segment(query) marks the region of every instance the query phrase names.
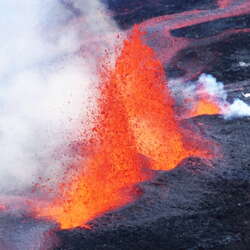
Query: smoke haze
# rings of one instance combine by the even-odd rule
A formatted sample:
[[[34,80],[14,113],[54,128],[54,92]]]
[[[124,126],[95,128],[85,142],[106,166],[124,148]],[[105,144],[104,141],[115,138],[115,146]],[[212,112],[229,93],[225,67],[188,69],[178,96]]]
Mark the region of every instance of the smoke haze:
[[[178,104],[184,107],[187,112],[197,105],[198,99],[203,96],[210,102],[215,104],[219,109],[221,114],[223,115],[224,119],[230,119],[250,116],[250,106],[242,100],[236,97],[231,104],[228,100],[228,95],[223,83],[217,80],[214,76],[208,74],[202,73],[199,77],[197,81],[193,82],[184,82],[180,79],[174,79],[169,82],[173,96],[174,96]],[[185,102],[186,99],[189,102]],[[180,115],[184,117],[186,115]]]
[[[95,88],[98,83],[96,71],[96,62],[102,55],[105,49],[112,47],[111,39],[117,31],[115,25],[105,14],[105,9],[97,0],[81,1],[71,1],[9,0],[0,2],[1,17],[0,22],[1,33],[0,62],[0,143],[1,150],[0,157],[0,194],[17,191],[23,191],[31,186],[40,177],[54,177],[59,174],[63,165],[72,160],[69,155],[62,153],[67,151],[67,147],[72,140],[77,140],[81,135],[80,127],[88,128],[91,126],[88,114],[90,110],[94,110],[94,100],[97,95]],[[60,156],[55,155],[59,149]]]

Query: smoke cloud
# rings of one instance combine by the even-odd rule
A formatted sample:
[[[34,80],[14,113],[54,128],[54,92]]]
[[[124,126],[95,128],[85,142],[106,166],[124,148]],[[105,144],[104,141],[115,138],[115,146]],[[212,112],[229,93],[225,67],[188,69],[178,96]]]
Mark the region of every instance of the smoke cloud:
[[[232,103],[227,102],[227,97],[228,97],[227,93],[222,82],[217,81],[216,78],[211,75],[207,74],[203,74],[199,77],[198,81],[198,85],[199,83],[202,87],[202,91],[206,93],[213,100],[217,103],[225,119],[230,119],[242,117],[250,116],[250,106],[242,100],[238,98],[234,99]],[[199,90],[198,93],[199,95]]]
[[[228,100],[228,95],[223,83],[217,80],[214,76],[208,74],[203,73],[199,77],[197,81],[193,82],[184,82],[180,79],[170,80],[170,85],[172,93],[176,100],[178,105],[183,106],[186,114],[196,106],[198,101],[201,96],[206,99],[210,102],[215,104],[219,109],[221,114],[223,115],[224,119],[230,119],[250,116],[250,106],[239,98],[235,98],[231,104]]]
[[[52,223],[33,221],[20,225],[23,216],[29,212],[29,202],[36,202],[31,191],[34,183],[40,183],[40,178],[48,180],[52,187],[56,184],[68,164],[74,163],[79,157],[70,152],[72,141],[83,141],[88,135],[82,131],[90,131],[92,124],[91,114],[97,112],[95,100],[98,96],[97,88],[99,84],[97,66],[106,51],[113,49],[118,30],[112,21],[106,14],[103,5],[97,0],[22,0],[6,0],[0,2],[0,9],[1,13],[0,26],[1,31],[0,38],[1,45],[0,50],[0,193],[0,208],[7,207],[7,212],[0,213],[4,222],[0,228],[0,249],[52,249],[56,238],[50,234],[57,226]]]
[[[86,129],[91,127],[89,112],[95,110],[95,99],[98,95],[96,88],[98,81],[96,70],[96,64],[103,55],[104,51],[113,47],[117,29],[111,19],[106,15],[105,10],[101,3],[96,0],[59,0],[55,1],[45,0],[9,0],[0,2],[1,17],[0,24],[1,33],[0,64],[0,194],[20,192],[27,190],[41,177],[56,179],[64,165],[73,160],[66,152],[69,145],[73,140],[78,140],[82,135],[82,128]],[[60,151],[60,155],[56,154]]]

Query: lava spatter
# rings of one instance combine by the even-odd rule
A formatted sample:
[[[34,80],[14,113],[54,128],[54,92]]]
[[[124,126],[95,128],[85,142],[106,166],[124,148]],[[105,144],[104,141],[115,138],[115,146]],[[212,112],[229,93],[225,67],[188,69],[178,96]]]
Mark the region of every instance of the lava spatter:
[[[150,171],[145,172],[145,167],[157,170],[169,170],[173,168],[183,159],[190,156],[199,156],[208,157],[208,150],[202,150],[190,146],[184,138],[184,132],[180,127],[175,117],[173,106],[173,100],[170,95],[166,81],[164,69],[153,50],[143,42],[143,32],[136,26],[124,43],[119,56],[117,58],[114,70],[108,69],[100,70],[100,76],[102,83],[100,90],[100,96],[98,100],[99,112],[97,116],[92,138],[86,144],[89,148],[87,157],[78,165],[76,174],[59,185],[59,190],[55,199],[44,207],[38,206],[36,212],[38,217],[47,217],[58,222],[63,229],[86,226],[87,222],[108,211],[124,206],[136,198],[132,191],[135,184],[146,180],[151,177]],[[141,154],[149,158],[149,165],[145,166]]]

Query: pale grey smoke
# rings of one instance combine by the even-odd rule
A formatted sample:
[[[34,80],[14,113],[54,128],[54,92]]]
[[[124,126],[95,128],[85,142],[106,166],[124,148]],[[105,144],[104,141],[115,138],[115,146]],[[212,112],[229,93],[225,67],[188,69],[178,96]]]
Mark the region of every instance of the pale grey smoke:
[[[227,99],[228,96],[223,83],[217,80],[214,76],[208,74],[202,73],[199,77],[197,81],[193,82],[184,82],[180,79],[171,80],[169,83],[172,93],[178,104],[185,105],[186,111],[191,110],[196,104],[200,97],[204,97],[217,104],[221,111],[221,113],[225,119],[231,119],[233,118],[250,116],[250,106],[242,100],[237,98],[231,103],[228,102]],[[188,103],[184,101],[188,99]]]
[[[62,166],[73,160],[70,156],[65,153],[70,143],[82,136],[82,128],[91,128],[88,115],[90,110],[95,110],[96,87],[98,83],[98,78],[96,72],[96,65],[103,54],[104,50],[112,48],[117,29],[111,20],[106,16],[104,7],[96,0],[73,1],[49,0],[2,0],[0,4],[1,15],[0,20],[0,43],[0,130],[0,194],[16,190],[21,191],[30,187],[41,176],[56,180]]]
[[[212,100],[218,104],[223,115],[225,119],[230,119],[234,118],[250,116],[250,106],[243,101],[238,98],[234,99],[232,104],[227,101],[227,93],[222,82],[217,81],[216,78],[211,75],[207,74],[203,74],[198,78],[198,83],[202,85],[202,90],[200,91],[204,91]],[[200,94],[199,91],[198,94]]]
[[[224,116],[227,119],[229,119],[237,117],[246,117],[250,116],[250,106],[243,101],[237,98],[237,100],[236,98],[230,106],[229,104],[228,110],[225,111]]]
[[[202,73],[204,74],[202,74],[200,75],[198,81],[197,80],[198,85],[199,89],[198,87],[197,93],[202,95],[203,94],[209,94],[207,95],[213,98],[218,99],[219,99],[223,101],[226,101],[227,97],[227,94],[224,88],[224,84],[223,83],[216,80],[216,78],[211,75]]]
[[[98,93],[96,87],[100,84],[97,71],[100,60],[107,49],[112,50],[118,30],[105,13],[105,8],[96,0],[1,0],[0,5],[0,43],[0,172],[0,205],[4,204],[7,208],[7,212],[1,212],[0,239],[0,248],[17,250],[52,249],[54,242],[50,237],[50,231],[56,226],[50,223],[33,221],[23,223],[23,216],[30,211],[29,202],[35,202],[38,197],[34,197],[29,191],[33,184],[39,182],[39,177],[49,178],[52,187],[60,178],[65,166],[76,161],[79,156],[69,153],[70,145],[78,140],[83,141],[89,136],[82,131],[90,131],[92,125],[91,114],[96,112],[96,100]]]

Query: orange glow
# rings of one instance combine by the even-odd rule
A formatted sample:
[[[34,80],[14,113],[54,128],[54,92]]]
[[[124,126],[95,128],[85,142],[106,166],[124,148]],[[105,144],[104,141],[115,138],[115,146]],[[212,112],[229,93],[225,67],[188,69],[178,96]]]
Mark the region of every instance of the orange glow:
[[[93,131],[93,137],[87,142],[88,156],[76,169],[76,175],[59,186],[59,192],[55,200],[45,207],[37,207],[36,212],[39,217],[48,217],[60,223],[62,229],[66,229],[85,225],[90,220],[110,210],[121,207],[135,199],[137,195],[132,193],[135,184],[150,178],[150,171],[145,172],[145,161],[141,155],[147,156],[151,169],[169,170],[173,168],[183,159],[189,156],[207,156],[206,152],[192,148],[184,143],[183,132],[176,121],[173,107],[173,102],[166,84],[165,73],[161,63],[156,58],[153,50],[146,45],[142,40],[143,35],[137,26],[124,44],[121,52],[117,59],[114,72],[106,69],[101,71],[102,86],[100,90],[101,97],[98,101],[99,107],[99,113],[96,118],[96,125]]]
[[[191,112],[190,116],[209,115],[220,114],[221,112],[220,108],[214,101],[207,97],[203,96],[204,97],[200,97],[197,103],[193,108]]]
[[[109,210],[123,206],[134,199],[128,192],[126,195],[126,189],[130,188],[135,184],[145,179],[141,169],[141,163],[136,151],[134,139],[132,134],[129,129],[125,110],[119,99],[119,94],[117,89],[113,82],[111,76],[110,81],[104,83],[102,90],[102,97],[100,100],[100,113],[98,117],[98,123],[94,129],[95,133],[95,137],[89,143],[89,147],[92,148],[89,158],[83,162],[79,169],[80,173],[68,183],[61,185],[60,195],[55,202],[46,208],[39,211],[39,216],[48,216],[59,222],[63,229],[81,226],[90,220],[103,213]]]
[[[6,209],[5,205],[0,204],[0,211],[1,211]]]
[[[164,70],[160,61],[156,59],[155,52],[142,41],[142,34],[139,30],[139,28],[135,28],[129,40],[125,41],[121,56],[118,58],[116,66],[116,83],[122,94],[122,101],[128,115],[129,124],[136,139],[136,144],[138,152],[148,157],[151,161],[153,169],[164,170],[169,170],[175,167],[180,161],[189,156],[194,155],[205,156],[205,153],[198,149],[190,148],[184,143],[183,132],[180,128],[176,120],[173,107],[174,102],[170,95],[168,88]]]

